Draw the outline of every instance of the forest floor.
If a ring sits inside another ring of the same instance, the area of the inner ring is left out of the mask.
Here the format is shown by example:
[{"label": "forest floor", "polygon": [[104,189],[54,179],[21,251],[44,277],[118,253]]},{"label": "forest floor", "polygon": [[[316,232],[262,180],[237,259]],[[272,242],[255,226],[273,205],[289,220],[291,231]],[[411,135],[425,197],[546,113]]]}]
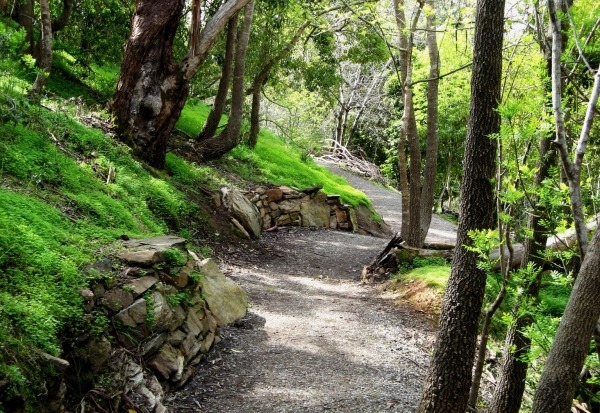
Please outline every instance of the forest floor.
[{"label": "forest floor", "polygon": [[[428,315],[383,297],[376,286],[360,285],[361,270],[386,244],[388,240],[339,231],[323,229],[289,228],[263,235],[260,241],[244,250],[235,247],[223,252],[222,270],[247,291],[251,305],[247,317],[221,330],[222,340],[201,364],[194,379],[181,391],[170,396],[167,402],[173,412],[219,413],[224,412],[412,412],[416,408],[434,339],[434,325]],[[327,166],[336,173],[344,176],[350,184],[366,193],[386,222],[397,232],[400,225],[400,195],[332,166]],[[451,241],[455,239],[456,227],[436,216],[433,220],[428,240]]]}]

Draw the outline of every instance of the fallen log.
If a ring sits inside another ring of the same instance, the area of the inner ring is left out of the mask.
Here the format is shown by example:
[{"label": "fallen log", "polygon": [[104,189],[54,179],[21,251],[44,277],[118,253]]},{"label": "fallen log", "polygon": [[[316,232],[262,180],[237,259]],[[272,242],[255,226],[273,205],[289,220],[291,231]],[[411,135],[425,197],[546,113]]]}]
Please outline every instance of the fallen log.
[{"label": "fallen log", "polygon": [[403,240],[397,232],[381,253],[377,255],[371,263],[363,268],[362,277],[362,283],[387,281],[390,275],[396,272],[400,263],[412,261],[415,257],[437,257],[449,260],[453,258],[454,251],[446,249],[442,250],[416,248],[405,245]]},{"label": "fallen log", "polygon": [[[575,230],[571,228],[566,231],[548,238],[546,248],[551,250],[553,252],[566,251],[575,247],[577,240]],[[518,267],[520,265],[523,258],[524,248],[522,244],[513,244],[514,252],[512,262],[509,264],[511,269]],[[596,229],[598,224],[598,220],[600,220],[600,213],[587,223],[586,227],[589,233]],[[490,255],[490,260],[493,261],[498,259],[500,254],[498,247]],[[494,266],[495,271],[500,269],[500,262],[498,261]]]}]

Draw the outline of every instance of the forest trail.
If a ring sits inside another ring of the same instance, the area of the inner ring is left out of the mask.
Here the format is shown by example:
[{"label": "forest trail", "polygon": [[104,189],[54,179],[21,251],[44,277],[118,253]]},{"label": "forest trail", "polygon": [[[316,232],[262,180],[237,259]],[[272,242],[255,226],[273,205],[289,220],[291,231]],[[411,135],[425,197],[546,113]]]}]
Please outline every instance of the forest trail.
[{"label": "forest trail", "polygon": [[[377,287],[359,285],[361,269],[385,246],[388,240],[339,231],[295,227],[265,234],[253,251],[240,251],[232,248],[221,269],[247,291],[251,305],[247,317],[222,331],[223,340],[199,367],[195,377],[184,389],[167,400],[173,412],[213,412],[266,413],[287,412],[413,412],[417,405],[434,337],[434,327],[424,314],[380,297]],[[367,193],[386,221],[397,231],[400,218],[394,211],[400,209],[398,194],[334,168],[335,173],[343,174],[351,184]],[[443,221],[439,227],[433,227],[435,237],[452,238],[452,225]]]}]

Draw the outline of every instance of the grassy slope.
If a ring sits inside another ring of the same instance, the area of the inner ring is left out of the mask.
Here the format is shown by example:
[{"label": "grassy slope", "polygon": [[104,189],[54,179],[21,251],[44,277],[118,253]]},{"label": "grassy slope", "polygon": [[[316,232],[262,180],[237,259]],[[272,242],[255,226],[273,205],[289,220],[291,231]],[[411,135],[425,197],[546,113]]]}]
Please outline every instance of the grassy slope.
[{"label": "grassy slope", "polygon": [[[281,138],[267,130],[262,129],[259,136],[257,145],[254,152],[244,145],[240,145],[234,149],[225,157],[225,161],[230,163],[229,167],[243,178],[253,180],[257,182],[268,182],[281,185],[293,186],[300,189],[321,184],[325,192],[329,194],[340,194],[344,202],[355,206],[359,204],[369,205],[371,201],[361,192],[348,185],[346,180],[317,165],[310,158],[303,161],[301,152],[285,144]],[[176,127],[183,130],[189,135],[194,136],[199,132],[208,114],[210,107],[200,103],[195,105],[187,105],[184,109]],[[226,121],[225,117],[222,122]]]},{"label": "grassy slope", "polygon": [[[167,171],[149,171],[130,157],[130,150],[97,130],[87,128],[75,120],[75,114],[81,109],[79,99],[67,99],[82,96],[82,103],[93,103],[95,98],[104,98],[114,90],[115,68],[94,68],[96,73],[83,75],[70,56],[62,52],[55,53],[55,66],[47,89],[57,97],[42,102],[47,106],[56,108],[54,112],[28,103],[25,97],[32,78],[32,70],[22,65],[18,51],[24,34],[12,32],[0,21],[0,54],[8,57],[0,63],[0,117],[9,116],[0,126],[0,349],[0,381],[8,382],[7,389],[0,396],[0,413],[4,410],[1,401],[19,395],[29,401],[28,411],[35,411],[36,394],[44,392],[44,382],[51,373],[39,361],[38,350],[62,357],[62,345],[91,327],[81,320],[82,302],[77,291],[91,282],[82,272],[84,265],[110,255],[120,248],[118,236],[143,237],[174,232],[189,239],[188,224],[202,225],[202,211],[190,199],[197,199],[196,189],[198,185],[213,187],[226,183],[212,167],[190,164],[172,154],[167,155]],[[255,153],[244,147],[237,148],[221,162],[224,166],[248,178],[299,187],[323,184],[327,193],[340,193],[345,201],[352,204],[370,202],[364,195],[348,186],[344,180],[315,165],[312,161],[302,162],[299,153],[285,146],[279,138],[263,130]],[[192,133],[198,131],[209,111],[205,105],[187,106],[178,127]],[[107,320],[99,315],[90,321],[92,331],[101,332]],[[117,169],[113,182],[105,183],[110,167]],[[19,118],[11,120],[15,112]]]}]

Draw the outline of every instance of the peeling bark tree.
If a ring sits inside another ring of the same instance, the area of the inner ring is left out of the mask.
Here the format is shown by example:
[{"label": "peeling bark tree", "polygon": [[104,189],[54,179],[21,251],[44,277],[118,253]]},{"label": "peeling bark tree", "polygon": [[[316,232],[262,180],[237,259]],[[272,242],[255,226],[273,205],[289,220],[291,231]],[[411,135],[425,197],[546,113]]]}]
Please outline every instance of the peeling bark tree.
[{"label": "peeling bark tree", "polygon": [[244,83],[245,65],[246,53],[248,44],[254,9],[254,0],[252,0],[245,6],[243,22],[238,39],[235,60],[235,64],[233,74],[232,95],[231,106],[228,123],[220,134],[207,139],[201,142],[196,149],[198,153],[206,159],[215,159],[220,157],[237,146],[240,141],[240,134],[242,122],[243,107],[245,94]]},{"label": "peeling bark tree", "polygon": [[226,42],[225,55],[222,67],[222,72],[216,96],[212,108],[202,129],[196,139],[201,142],[214,136],[218,128],[222,116],[224,112],[225,105],[229,90],[229,87],[233,70],[233,65],[236,42],[238,21],[238,12],[229,21],[227,29],[227,37]]},{"label": "peeling bark tree", "polygon": [[485,273],[477,267],[477,255],[473,252],[468,252],[464,245],[473,245],[467,231],[492,228],[493,222],[494,200],[492,182],[495,172],[496,142],[489,136],[500,131],[500,117],[496,110],[500,97],[500,87],[501,83],[504,0],[478,0],[476,14],[470,114],[467,132],[461,189],[462,198],[455,256],[443,301],[438,334],[431,363],[417,413],[464,413],[467,407],[478,326],[486,279]]},{"label": "peeling bark tree", "polygon": [[134,154],[154,167],[160,168],[164,167],[167,142],[189,94],[189,83],[205,60],[219,33],[233,16],[251,0],[229,0],[223,4],[207,23],[200,33],[192,30],[192,46],[179,65],[173,59],[173,41],[181,16],[184,3],[178,0],[138,0],[132,23],[132,27],[127,43],[120,75],[111,108],[117,130],[122,140],[132,147]]}]

